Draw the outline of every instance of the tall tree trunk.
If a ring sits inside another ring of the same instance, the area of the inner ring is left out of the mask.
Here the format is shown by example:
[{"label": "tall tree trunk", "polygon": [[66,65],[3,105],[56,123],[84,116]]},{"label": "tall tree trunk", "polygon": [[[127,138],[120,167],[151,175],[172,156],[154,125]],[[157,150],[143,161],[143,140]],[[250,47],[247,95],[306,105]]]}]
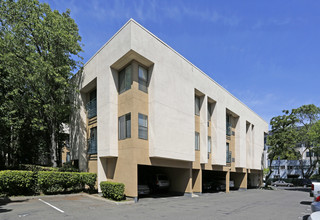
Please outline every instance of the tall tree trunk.
[{"label": "tall tree trunk", "polygon": [[51,140],[51,163],[53,167],[57,167],[58,166],[57,159],[57,148],[58,148],[57,146],[58,144],[56,140],[56,129],[54,121],[51,125],[51,138],[50,136]]}]

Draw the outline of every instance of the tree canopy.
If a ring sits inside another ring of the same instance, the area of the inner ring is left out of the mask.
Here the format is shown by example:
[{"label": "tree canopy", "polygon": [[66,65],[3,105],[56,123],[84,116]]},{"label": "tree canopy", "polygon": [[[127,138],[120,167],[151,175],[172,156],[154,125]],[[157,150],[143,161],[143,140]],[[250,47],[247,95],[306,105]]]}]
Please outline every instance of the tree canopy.
[{"label": "tree canopy", "polygon": [[70,80],[73,71],[79,67],[81,58],[79,54],[82,50],[80,42],[81,40],[76,23],[70,16],[70,10],[62,13],[56,10],[51,10],[50,6],[37,0],[0,0],[0,7],[0,125],[0,165],[13,165],[19,163],[45,163],[48,159],[54,167],[59,163],[59,143],[63,140],[61,134],[62,123],[68,123],[71,108],[69,98],[70,92],[75,89]]},{"label": "tree canopy", "polygon": [[[272,128],[268,137],[267,144],[270,146],[269,151],[269,158],[271,162],[279,157],[281,159],[296,160],[300,160],[300,167],[303,177],[308,178],[311,176],[319,160],[318,156],[315,157],[311,155],[319,155],[320,137],[320,108],[312,104],[308,105],[304,105],[296,109],[288,110],[283,111],[284,115],[273,117],[270,122]],[[309,152],[309,158],[308,158],[310,166],[306,169],[304,158],[303,155],[307,152]],[[271,175],[272,170],[270,172]]]}]

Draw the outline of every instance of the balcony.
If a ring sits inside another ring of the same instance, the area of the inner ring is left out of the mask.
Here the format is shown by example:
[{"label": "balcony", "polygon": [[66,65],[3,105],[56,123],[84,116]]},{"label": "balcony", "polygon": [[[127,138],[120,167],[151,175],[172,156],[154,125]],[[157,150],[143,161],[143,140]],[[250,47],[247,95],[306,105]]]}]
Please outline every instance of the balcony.
[{"label": "balcony", "polygon": [[88,152],[89,156],[91,154],[97,154],[97,139],[89,139],[88,142]]},{"label": "balcony", "polygon": [[231,124],[232,123],[226,123],[226,135],[231,136],[232,135]]},{"label": "balcony", "polygon": [[231,151],[227,151],[226,154],[226,163],[231,163],[232,157],[232,152]]},{"label": "balcony", "polygon": [[86,104],[87,116],[89,119],[94,117],[97,116],[97,102],[95,97],[94,99],[93,99]]}]

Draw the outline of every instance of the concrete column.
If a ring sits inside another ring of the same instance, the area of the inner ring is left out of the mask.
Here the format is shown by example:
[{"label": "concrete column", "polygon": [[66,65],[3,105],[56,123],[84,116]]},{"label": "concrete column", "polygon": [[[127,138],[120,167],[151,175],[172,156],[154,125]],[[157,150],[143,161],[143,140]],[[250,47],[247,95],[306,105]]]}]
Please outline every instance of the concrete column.
[{"label": "concrete column", "polygon": [[259,178],[258,176],[259,180],[259,187],[262,187],[263,185],[263,171],[260,171]]},{"label": "concrete column", "polygon": [[193,169],[192,172],[192,187],[193,193],[202,193],[202,170],[200,169]]},{"label": "concrete column", "polygon": [[192,194],[192,169],[191,167],[188,171],[189,175],[188,179],[188,183],[185,191],[186,194]]},{"label": "concrete column", "polygon": [[97,177],[98,192],[101,193],[100,182],[103,181],[107,181],[107,160],[106,158],[102,158],[98,157],[97,160],[97,175],[98,179]]},{"label": "concrete column", "polygon": [[229,187],[230,183],[230,170],[228,170],[226,174],[226,193],[229,193],[229,191],[230,185]]},{"label": "concrete column", "polygon": [[246,172],[242,175],[242,177],[243,175],[242,180],[240,184],[240,189],[247,189],[247,172]]}]

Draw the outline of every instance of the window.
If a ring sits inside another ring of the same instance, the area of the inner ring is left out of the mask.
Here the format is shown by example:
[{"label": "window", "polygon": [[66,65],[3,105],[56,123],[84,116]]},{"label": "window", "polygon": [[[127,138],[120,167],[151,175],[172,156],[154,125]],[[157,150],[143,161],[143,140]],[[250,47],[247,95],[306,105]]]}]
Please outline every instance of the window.
[{"label": "window", "polygon": [[87,116],[89,119],[94,117],[97,116],[97,106],[96,93],[96,89],[89,93],[89,99],[90,99],[88,103],[86,104]]},{"label": "window", "polygon": [[148,120],[147,116],[139,113],[138,116],[138,121],[139,127],[138,136],[139,138],[147,140],[148,138]]},{"label": "window", "polygon": [[91,154],[97,154],[97,127],[94,127],[90,129],[90,137],[88,141],[88,153]]},{"label": "window", "polygon": [[231,136],[232,131],[231,128],[230,116],[227,114],[226,117],[226,135]]},{"label": "window", "polygon": [[226,163],[231,163],[231,158],[232,154],[231,156],[231,151],[229,151],[229,143],[226,143]]},{"label": "window", "polygon": [[212,137],[208,136],[208,153],[211,153],[211,138]]},{"label": "window", "polygon": [[195,115],[198,115],[199,117],[200,113],[200,97],[196,96],[195,97]]},{"label": "window", "polygon": [[212,137],[208,136],[208,159],[209,159],[211,151],[211,138]]},{"label": "window", "polygon": [[132,69],[131,65],[130,65],[126,67],[126,68],[119,72],[119,92],[120,94],[130,89],[131,88],[132,80]]},{"label": "window", "polygon": [[208,115],[208,121],[211,121],[211,113],[212,115],[211,108],[212,104],[210,103],[208,103],[208,111],[207,109]]},{"label": "window", "polygon": [[66,162],[70,162],[71,161],[71,157],[70,152],[67,152],[66,157]]},{"label": "window", "polygon": [[131,136],[131,113],[129,113],[120,117],[119,118],[119,139],[121,140],[132,137]]},{"label": "window", "polygon": [[148,92],[147,88],[148,78],[148,71],[144,68],[140,66],[139,67],[138,79],[139,85],[139,90],[143,91],[147,93]]},{"label": "window", "polygon": [[195,150],[198,150],[199,152],[200,148],[200,140],[199,133],[197,132],[195,132]]},{"label": "window", "polygon": [[280,169],[284,170],[285,168],[285,166],[280,166]]}]

